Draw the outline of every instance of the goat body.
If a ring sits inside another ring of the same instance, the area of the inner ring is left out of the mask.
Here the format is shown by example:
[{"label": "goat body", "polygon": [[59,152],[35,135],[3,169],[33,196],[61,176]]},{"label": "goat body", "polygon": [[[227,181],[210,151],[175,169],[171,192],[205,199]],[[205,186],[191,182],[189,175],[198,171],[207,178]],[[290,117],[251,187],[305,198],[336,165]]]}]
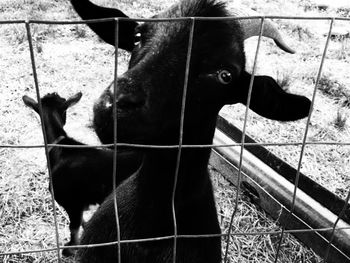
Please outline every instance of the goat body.
[{"label": "goat body", "polygon": [[[71,234],[70,241],[65,245],[74,245],[79,244],[78,232],[82,222],[82,213],[92,204],[101,204],[107,195],[111,192],[113,185],[113,161],[114,157],[113,150],[106,149],[86,148],[71,148],[55,147],[49,149],[49,159],[52,172],[52,180],[53,184],[49,186],[50,191],[54,191],[55,200],[65,209],[68,214],[70,221],[70,230]],[[80,93],[66,100],[53,93],[45,96],[41,99],[43,112],[43,120],[49,144],[56,144],[77,146],[83,144],[68,136],[63,128],[66,121],[66,109],[79,101],[81,97]],[[117,159],[118,167],[116,181],[118,184],[133,173],[137,169],[137,165],[141,160],[141,156],[133,152],[132,151],[118,151]],[[23,99],[26,105],[32,108],[39,113],[38,104],[31,98],[24,96]],[[68,248],[63,250],[63,254],[67,256],[73,254],[73,250]]]},{"label": "goat body", "polygon": [[[50,152],[49,156],[52,169],[52,177],[53,185],[50,185],[50,191],[54,191],[56,202],[64,208],[68,215],[70,220],[70,241],[65,245],[75,245],[79,244],[78,232],[81,225],[83,212],[91,205],[96,204],[101,204],[112,190],[113,184],[113,161],[114,157],[113,150],[106,149],[80,148],[53,148]],[[140,163],[140,157],[129,151],[118,151],[117,159],[118,167],[116,174],[116,183],[118,184],[133,173],[137,168],[137,164]],[[84,145],[71,138],[66,137],[58,143],[64,145]],[[73,249],[67,248],[63,250],[63,255],[68,256],[74,253]]]},{"label": "goat body", "polygon": [[[141,170],[122,183],[118,188],[116,197],[118,202],[118,211],[120,218],[120,230],[121,240],[126,240],[170,236],[174,234],[174,226],[171,209],[171,198],[172,188],[175,171],[166,166],[174,167],[176,162],[176,152],[163,154],[156,151],[152,153],[148,153]],[[187,200],[176,200],[176,210],[178,234],[196,235],[203,234],[219,234],[220,230],[217,218],[211,184],[206,170],[200,172],[191,170],[197,168],[192,166],[186,173],[190,180],[199,180],[201,185],[191,189],[185,189],[191,193],[185,195]],[[122,262],[171,262],[174,254],[173,247],[174,239],[136,243],[121,244],[121,256]],[[82,244],[92,244],[116,241],[117,233],[114,210],[113,195],[110,195],[98,210],[98,216],[94,216],[88,224],[82,240]],[[220,262],[220,237],[198,239],[194,238],[179,238],[177,242],[176,257],[178,262]],[[116,245],[96,248],[86,249],[80,251],[81,262],[117,262],[118,255]],[[185,175],[182,171],[181,176]]]},{"label": "goat body", "polygon": [[[182,105],[184,80],[191,22],[187,21],[147,23],[135,27],[135,36],[141,36],[132,50],[128,71],[117,79],[118,92],[117,97],[118,141],[133,143],[168,145],[178,144],[180,136],[181,106],[185,106],[185,113],[183,128],[183,144],[202,145],[211,144],[215,129],[216,119],[219,111],[225,104],[246,103],[251,75],[244,71],[245,59],[243,44],[244,33],[241,24],[236,21],[195,21],[194,32],[185,105]],[[78,252],[78,257],[81,263],[103,263],[118,262],[119,255],[122,263],[133,262],[172,262],[175,255],[177,263],[217,263],[221,261],[220,229],[218,223],[212,187],[207,168],[210,152],[210,148],[183,148],[178,169],[176,165],[178,149],[144,149],[144,158],[140,169],[118,186],[116,196],[110,195],[88,223],[81,240],[81,244],[96,244],[116,241],[118,235],[123,240],[168,236],[174,234],[174,223],[172,210],[172,194],[175,181],[176,187],[174,204],[176,219],[177,235],[199,235],[214,234],[212,237],[176,238],[176,251],[173,250],[174,238],[149,241],[125,243],[120,244],[120,256],[115,245],[82,248]],[[304,97],[285,93],[271,77],[257,76],[254,82],[250,107],[259,114],[268,118],[286,121],[299,119],[308,115],[311,101]],[[212,0],[198,0],[194,1],[182,1],[165,12],[155,18],[202,17],[225,17],[230,16],[222,3]],[[111,107],[113,103],[113,90],[107,88],[96,103],[94,109],[94,124],[96,132],[103,142],[112,142],[113,118]],[[103,12],[93,16],[94,11],[88,1],[72,0],[77,13],[91,14],[83,18],[103,18]],[[114,199],[116,197],[120,226],[120,234],[115,222]],[[101,35],[100,29],[92,28],[97,34]],[[110,41],[115,31],[110,31]],[[121,38],[129,36],[120,34]],[[86,12],[90,5],[91,10]],[[110,12],[106,12],[106,18]]]}]

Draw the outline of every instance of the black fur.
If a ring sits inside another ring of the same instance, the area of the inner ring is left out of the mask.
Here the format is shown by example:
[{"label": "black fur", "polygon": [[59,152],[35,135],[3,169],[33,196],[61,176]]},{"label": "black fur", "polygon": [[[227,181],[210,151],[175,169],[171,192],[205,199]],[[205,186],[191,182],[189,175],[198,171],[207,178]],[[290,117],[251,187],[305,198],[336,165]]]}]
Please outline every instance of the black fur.
[{"label": "black fur", "polygon": [[[127,17],[124,13],[117,9],[106,8],[97,6],[91,2],[87,0],[70,0],[75,9],[83,19],[87,20],[91,19],[112,18],[123,18]],[[119,47],[128,51],[132,50],[134,46],[134,30],[137,25],[137,23],[133,21],[119,21]],[[115,21],[109,21],[107,22],[93,23],[89,23],[88,26],[103,40],[111,45],[115,45]]]},{"label": "black fur", "polygon": [[[134,30],[141,35],[141,41],[132,51],[128,71],[117,79],[118,91],[117,98],[118,142],[169,145],[179,144],[180,117],[190,28],[190,20],[178,22],[144,23]],[[224,104],[246,103],[250,77],[244,70],[245,62],[242,33],[240,26],[236,21],[196,21],[195,26],[186,97],[183,133],[183,143],[196,145],[211,144],[215,129],[217,114]],[[116,198],[118,206],[121,239],[125,240],[174,235],[174,226],[171,209],[171,201],[177,158],[177,149],[147,149],[145,153],[144,161],[138,171],[118,186]],[[211,182],[206,168],[211,150],[205,148],[184,148],[182,152],[176,189],[175,208],[179,235],[220,234]],[[308,99],[286,94],[270,77],[257,77],[253,87],[252,107],[257,113],[272,119],[292,120],[306,116],[309,109]],[[196,262],[217,263],[221,261],[220,237],[210,238],[181,238],[177,240],[176,262]],[[173,239],[157,241],[121,244],[121,262],[172,262],[173,255]],[[115,241],[117,237],[113,201],[114,196],[110,195],[90,221],[82,239],[82,244],[90,244]],[[195,1],[183,1],[155,17],[168,17],[229,16],[223,4],[213,0],[197,0]],[[113,89],[107,88],[94,106],[94,124],[97,134],[104,143],[112,142],[113,121],[112,108]],[[81,263],[102,263],[117,262],[118,256],[116,246],[105,246],[79,249],[79,259]],[[294,111],[287,106],[295,104]],[[269,99],[261,97],[266,95]]]},{"label": "black fur", "polygon": [[[78,231],[82,222],[82,213],[90,204],[101,204],[105,198],[112,190],[113,158],[113,151],[108,149],[84,148],[68,148],[54,147],[49,150],[49,155],[52,172],[52,177],[53,185],[49,187],[50,191],[54,189],[55,199],[67,212],[70,220],[70,226],[71,236],[70,241],[65,245],[74,245],[78,244]],[[68,136],[63,128],[66,122],[66,109],[80,100],[81,94],[66,100],[55,93],[45,95],[41,100],[43,109],[43,119],[48,139],[49,144],[55,143],[57,138],[63,138],[56,143],[58,144],[67,145],[83,145],[83,144]],[[141,155],[134,152],[125,151],[118,151],[117,160],[118,165],[116,182],[118,184],[133,173],[137,168],[141,161]],[[32,98],[25,96],[22,98],[26,105],[32,108],[39,114],[38,105]],[[63,250],[63,254],[67,256],[73,254],[75,250],[67,248]]]}]

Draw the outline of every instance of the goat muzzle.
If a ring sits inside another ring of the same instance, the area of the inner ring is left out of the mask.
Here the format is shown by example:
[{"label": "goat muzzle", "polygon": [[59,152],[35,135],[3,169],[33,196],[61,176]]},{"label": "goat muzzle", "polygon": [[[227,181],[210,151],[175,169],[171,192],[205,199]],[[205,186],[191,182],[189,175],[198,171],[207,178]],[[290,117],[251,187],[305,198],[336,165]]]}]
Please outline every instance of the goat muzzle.
[{"label": "goat muzzle", "polygon": [[132,93],[124,94],[123,93],[118,95],[116,103],[117,103],[117,108],[121,110],[130,110],[140,108],[145,104],[145,98],[143,95],[139,94],[130,94]]}]

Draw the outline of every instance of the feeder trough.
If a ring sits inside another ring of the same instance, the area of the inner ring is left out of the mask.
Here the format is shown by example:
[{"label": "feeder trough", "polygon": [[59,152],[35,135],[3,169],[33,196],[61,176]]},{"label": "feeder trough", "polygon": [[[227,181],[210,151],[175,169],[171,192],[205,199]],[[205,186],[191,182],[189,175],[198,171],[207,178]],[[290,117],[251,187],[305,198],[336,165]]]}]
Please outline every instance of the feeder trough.
[{"label": "feeder trough", "polygon": [[[258,205],[288,230],[306,245],[311,248],[321,257],[327,256],[327,262],[342,263],[350,262],[350,206],[343,200],[315,182],[300,172],[298,187],[295,198],[293,213],[289,213],[292,206],[294,190],[294,184],[297,171],[289,165],[260,145],[250,145],[256,142],[245,134],[245,143],[251,143],[244,147],[241,172],[241,188],[250,198],[254,203]],[[238,181],[238,169],[241,150],[241,146],[219,147],[213,149],[210,164],[216,168],[227,179],[236,186]],[[242,132],[220,116],[217,123],[217,128],[214,139],[214,144],[219,145],[241,143]],[[333,231],[335,222],[337,222],[335,231]],[[329,240],[332,241],[329,247]]]}]

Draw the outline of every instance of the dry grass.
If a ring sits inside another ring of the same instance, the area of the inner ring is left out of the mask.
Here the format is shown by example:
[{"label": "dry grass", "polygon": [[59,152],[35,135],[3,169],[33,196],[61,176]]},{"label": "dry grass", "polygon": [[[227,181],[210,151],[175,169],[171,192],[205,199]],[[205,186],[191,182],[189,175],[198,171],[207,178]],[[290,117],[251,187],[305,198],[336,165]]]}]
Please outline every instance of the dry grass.
[{"label": "dry grass", "polygon": [[[271,40],[263,40],[257,66],[258,74],[263,74],[280,77],[280,84],[289,83],[287,91],[305,95],[311,99],[326,40],[325,34],[329,28],[329,22],[300,20],[280,20],[279,22],[288,41],[298,52],[293,55],[284,53],[277,48]],[[308,133],[307,140],[314,142],[350,142],[350,131],[347,119],[350,113],[349,101],[350,83],[350,77],[348,73],[350,48],[348,39],[331,38],[318,89],[314,108]],[[350,188],[350,167],[349,163],[350,155],[350,148],[346,146],[308,146],[302,162],[302,172],[334,193],[338,194],[341,198],[345,198]],[[248,122],[247,133],[260,142],[301,142],[306,126],[305,120],[289,123],[284,123],[267,120],[260,117],[251,111]],[[280,10],[283,10],[283,15],[323,16],[332,15],[339,15],[336,10],[330,10],[325,13],[311,6],[311,1],[271,1],[267,4],[262,4],[258,1],[240,1],[249,4],[264,14],[281,15]],[[281,146],[268,148],[293,166],[297,168],[300,155],[300,147]],[[222,114],[238,127],[242,127],[245,108],[240,105],[234,105],[223,109]],[[246,41],[247,68],[251,70],[256,48],[256,39]],[[341,22],[337,21],[334,26],[335,31],[338,27],[349,27],[349,22]],[[285,80],[281,72],[287,76]]]},{"label": "dry grass", "polygon": [[[230,247],[228,256],[229,262],[274,262],[277,248],[280,236],[279,234],[271,234],[269,235],[239,235],[231,236],[229,245]],[[239,233],[260,232],[270,232],[282,231],[277,222],[268,217],[265,212],[260,209],[250,202],[248,198],[241,194],[241,199],[238,206],[238,209],[234,218],[232,232]],[[211,167],[212,179],[215,191],[215,195],[218,207],[219,219],[223,233],[227,233],[236,197],[236,191],[234,187],[221,176],[215,169]],[[284,236],[283,243],[277,262],[321,262],[321,259],[292,236],[288,234]],[[227,241],[223,239],[222,243],[224,256]]]},{"label": "dry grass", "polygon": [[[113,68],[113,48],[101,43],[85,25],[59,26],[33,25],[33,35],[41,94],[56,91],[63,96],[68,96],[82,90],[84,97],[68,114],[67,130],[70,135],[86,143],[97,143],[96,137],[90,128],[92,104],[102,91],[112,80]],[[9,251],[22,251],[55,247],[55,237],[52,205],[48,188],[48,179],[43,149],[16,149],[0,148],[0,252]],[[24,25],[0,25],[0,115],[0,144],[27,145],[43,143],[37,115],[23,105],[21,97],[25,94],[35,97],[35,92]],[[288,91],[312,96],[313,81],[317,71],[325,38],[318,31],[314,32],[314,24],[310,22],[298,22],[299,29],[295,31],[293,21],[280,21],[294,48],[298,47],[298,55],[288,55],[279,50],[269,40],[264,40],[258,66],[259,73],[274,76],[288,71],[288,75],[282,75],[282,81],[288,81]],[[339,146],[307,146],[301,170],[343,198],[350,186],[349,169],[350,152],[349,147]],[[349,108],[335,101],[331,96],[319,92],[317,98],[308,139],[315,141],[349,141],[350,136],[347,122],[340,131],[334,124],[340,106],[343,116],[349,116]],[[0,19],[20,19],[29,18],[52,19],[67,19],[78,18],[69,5],[69,1],[37,0],[2,0],[0,4]],[[261,236],[241,235],[230,238],[230,262],[273,262],[278,237],[273,235]],[[277,142],[300,141],[305,127],[305,120],[286,124],[266,120],[252,113],[249,118],[248,133],[259,141]],[[237,216],[234,221],[234,229],[240,232],[278,230],[279,226],[266,215],[242,196]],[[349,92],[350,78],[347,73],[349,52],[348,44],[332,40],[324,71],[338,83],[344,87],[344,91]],[[227,229],[228,221],[233,209],[235,189],[219,175],[213,171],[213,178],[218,206],[219,217],[224,233]],[[312,7],[307,8],[306,1],[267,1],[263,5],[260,1],[248,0],[237,1],[269,14],[280,14],[280,10],[284,10],[290,14],[300,14],[304,9],[308,12],[317,12]],[[175,2],[166,0],[156,1],[143,0],[133,1],[120,0],[117,5],[132,17],[149,17]],[[284,240],[279,262],[320,262],[316,255],[289,235]],[[0,262],[56,262],[56,252],[29,254],[1,257]],[[299,156],[299,147],[271,147],[271,150],[296,167]],[[242,125],[244,106],[227,106],[222,113],[238,126]],[[57,207],[60,244],[64,244],[68,237],[68,222],[66,213]],[[248,61],[247,69],[251,68],[256,43],[254,39],[248,41],[246,50]],[[119,71],[125,71],[128,55],[121,51]],[[116,1],[108,0],[93,1],[112,7]]]}]

